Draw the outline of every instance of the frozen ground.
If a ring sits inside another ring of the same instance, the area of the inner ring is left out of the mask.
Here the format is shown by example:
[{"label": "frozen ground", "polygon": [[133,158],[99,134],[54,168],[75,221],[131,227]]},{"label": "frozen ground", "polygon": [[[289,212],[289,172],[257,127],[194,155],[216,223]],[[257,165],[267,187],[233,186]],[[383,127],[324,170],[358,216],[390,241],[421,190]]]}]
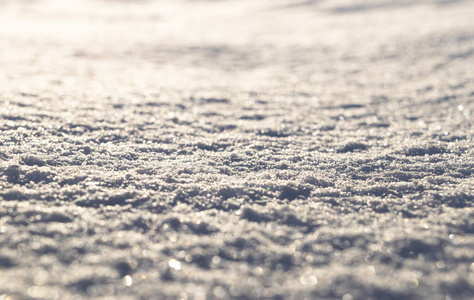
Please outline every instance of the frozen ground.
[{"label": "frozen ground", "polygon": [[92,1],[0,0],[0,299],[220,299],[472,299],[474,292],[474,153],[472,116],[474,109],[474,1],[421,0],[287,1]]}]

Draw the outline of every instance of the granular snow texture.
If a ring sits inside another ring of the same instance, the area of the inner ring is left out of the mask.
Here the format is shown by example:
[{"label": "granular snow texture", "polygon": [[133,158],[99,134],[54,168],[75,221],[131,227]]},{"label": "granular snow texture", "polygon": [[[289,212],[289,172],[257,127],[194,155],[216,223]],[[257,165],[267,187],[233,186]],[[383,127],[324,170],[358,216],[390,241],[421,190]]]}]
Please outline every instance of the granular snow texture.
[{"label": "granular snow texture", "polygon": [[423,0],[209,1],[0,0],[0,293],[0,299],[375,299],[472,299],[474,292],[474,161],[472,116],[474,109],[474,1]]}]

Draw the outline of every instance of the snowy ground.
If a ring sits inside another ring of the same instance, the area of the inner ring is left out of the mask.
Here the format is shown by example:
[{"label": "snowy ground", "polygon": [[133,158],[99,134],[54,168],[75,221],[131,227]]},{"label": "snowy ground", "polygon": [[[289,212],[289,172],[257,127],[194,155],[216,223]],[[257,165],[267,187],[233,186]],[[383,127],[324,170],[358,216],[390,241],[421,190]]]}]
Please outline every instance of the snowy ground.
[{"label": "snowy ground", "polygon": [[474,1],[422,0],[220,1],[0,0],[0,299],[254,299],[472,299],[474,292],[474,152],[472,115],[474,111]]}]

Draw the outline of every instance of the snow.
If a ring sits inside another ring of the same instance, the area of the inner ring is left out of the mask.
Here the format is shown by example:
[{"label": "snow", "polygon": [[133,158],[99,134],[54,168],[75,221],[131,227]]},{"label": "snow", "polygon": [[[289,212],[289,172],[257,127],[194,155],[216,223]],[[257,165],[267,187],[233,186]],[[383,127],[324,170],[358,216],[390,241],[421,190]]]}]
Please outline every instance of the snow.
[{"label": "snow", "polygon": [[470,299],[474,293],[473,129],[474,93],[474,3],[468,1],[417,0],[413,1],[285,1],[153,1],[72,0],[0,1],[0,168],[0,299],[231,299]]}]

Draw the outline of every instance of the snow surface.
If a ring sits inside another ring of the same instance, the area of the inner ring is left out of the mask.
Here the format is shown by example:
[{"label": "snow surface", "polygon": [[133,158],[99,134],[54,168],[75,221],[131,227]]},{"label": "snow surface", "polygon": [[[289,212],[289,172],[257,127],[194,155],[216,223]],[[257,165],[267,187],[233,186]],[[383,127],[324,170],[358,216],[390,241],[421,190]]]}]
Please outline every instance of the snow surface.
[{"label": "snow surface", "polygon": [[474,1],[425,0],[215,1],[0,0],[0,299],[334,299],[472,299],[474,292],[474,161],[472,116],[474,109]]}]

